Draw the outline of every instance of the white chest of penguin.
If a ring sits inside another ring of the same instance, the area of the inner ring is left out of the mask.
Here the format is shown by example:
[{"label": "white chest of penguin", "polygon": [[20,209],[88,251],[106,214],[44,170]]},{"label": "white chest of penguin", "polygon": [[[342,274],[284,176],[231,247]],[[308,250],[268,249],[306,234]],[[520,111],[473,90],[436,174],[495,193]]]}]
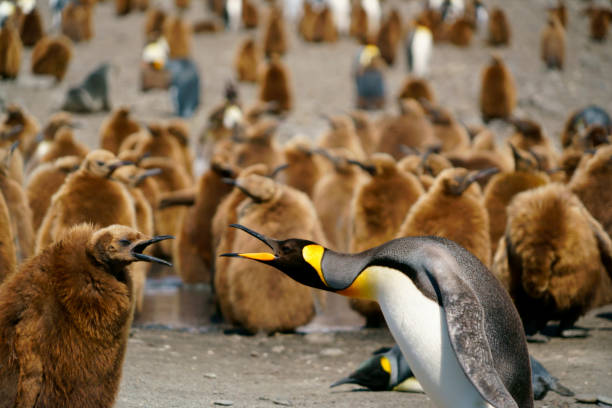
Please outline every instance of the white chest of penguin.
[{"label": "white chest of penguin", "polygon": [[467,377],[460,365],[450,342],[444,311],[438,304],[425,296],[406,275],[392,268],[375,266],[367,268],[368,279],[374,290],[374,294],[381,308],[391,332],[424,390],[436,406],[457,408],[490,407]]}]

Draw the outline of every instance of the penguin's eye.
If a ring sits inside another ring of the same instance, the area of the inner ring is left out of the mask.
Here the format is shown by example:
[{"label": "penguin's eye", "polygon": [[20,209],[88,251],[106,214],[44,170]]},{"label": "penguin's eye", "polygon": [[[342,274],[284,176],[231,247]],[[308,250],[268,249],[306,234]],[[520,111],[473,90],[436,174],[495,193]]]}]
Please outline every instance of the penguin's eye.
[{"label": "penguin's eye", "polygon": [[129,246],[131,243],[132,242],[126,239],[122,239],[118,241],[120,242],[119,243],[123,246]]},{"label": "penguin's eye", "polygon": [[103,161],[98,161],[100,160],[96,161],[97,165],[102,166],[106,163]]},{"label": "penguin's eye", "polygon": [[291,247],[289,245],[285,244],[283,245],[282,245],[280,249],[282,253],[286,254],[290,252],[291,251]]}]

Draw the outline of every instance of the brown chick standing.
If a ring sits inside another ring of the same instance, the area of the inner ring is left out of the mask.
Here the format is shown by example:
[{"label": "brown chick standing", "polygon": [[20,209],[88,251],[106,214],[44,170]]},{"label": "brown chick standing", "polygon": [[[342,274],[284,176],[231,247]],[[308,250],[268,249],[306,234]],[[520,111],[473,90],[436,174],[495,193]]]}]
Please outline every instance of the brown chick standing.
[{"label": "brown chick standing", "polygon": [[132,284],[128,266],[137,261],[168,263],[141,253],[148,245],[169,237],[150,238],[129,227],[114,225],[97,231],[90,225],[82,224],[69,229],[61,240],[26,262],[0,286],[0,335],[3,340],[0,345],[0,408],[19,406],[112,407],[118,393],[133,307]]},{"label": "brown chick standing", "polygon": [[124,140],[130,135],[137,132],[141,129],[140,125],[130,117],[130,108],[126,106],[122,106],[111,113],[109,117],[102,123],[100,130],[100,148],[110,151],[115,154],[119,154],[119,148]]},{"label": "brown chick standing", "polygon": [[21,66],[22,44],[19,33],[11,19],[6,20],[0,30],[0,79],[13,79],[17,78]]},{"label": "brown chick standing", "polygon": [[69,64],[72,57],[72,41],[66,36],[61,35],[56,37],[52,37],[46,36],[37,42],[33,50],[31,58],[31,70],[33,74],[40,75],[50,75],[56,78],[56,82],[60,82],[64,77],[68,69]]},{"label": "brown chick standing", "polygon": [[564,65],[566,44],[564,27],[555,14],[549,13],[546,27],[542,30],[540,43],[541,53],[541,58],[549,70],[550,69],[557,69],[562,70]]},{"label": "brown chick standing", "polygon": [[516,88],[514,78],[499,56],[494,55],[489,65],[482,71],[480,95],[480,110],[484,121],[487,122],[492,119],[499,118],[506,118],[510,116],[516,105],[517,101]]},{"label": "brown chick standing", "polygon": [[511,40],[511,27],[504,11],[499,8],[494,8],[490,13],[488,25],[488,44],[495,46],[509,45]]},{"label": "brown chick standing", "polygon": [[238,81],[245,82],[257,82],[258,69],[260,58],[259,51],[255,41],[253,38],[246,38],[239,47],[234,63]]},{"label": "brown chick standing", "polygon": [[281,9],[274,4],[270,9],[264,33],[263,47],[265,56],[270,59],[274,55],[282,56],[287,52],[288,46],[288,42],[284,20]]},{"label": "brown chick standing", "polygon": [[287,67],[281,60],[278,54],[274,54],[264,69],[260,80],[259,95],[259,100],[263,102],[275,102],[277,105],[276,112],[282,112],[291,110],[293,101],[291,86],[291,81]]}]

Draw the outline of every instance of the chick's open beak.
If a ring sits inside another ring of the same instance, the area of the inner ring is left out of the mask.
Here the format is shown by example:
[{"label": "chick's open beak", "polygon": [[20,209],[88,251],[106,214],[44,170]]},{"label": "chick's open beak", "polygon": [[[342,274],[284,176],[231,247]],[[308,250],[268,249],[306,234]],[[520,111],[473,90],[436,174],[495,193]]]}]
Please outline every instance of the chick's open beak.
[{"label": "chick's open beak", "polygon": [[161,236],[157,236],[150,239],[138,242],[133,246],[130,252],[133,257],[140,261],[153,262],[172,267],[172,263],[159,258],[143,254],[143,251],[150,245],[157,242],[169,239],[174,239],[174,236],[170,235],[165,235]]}]

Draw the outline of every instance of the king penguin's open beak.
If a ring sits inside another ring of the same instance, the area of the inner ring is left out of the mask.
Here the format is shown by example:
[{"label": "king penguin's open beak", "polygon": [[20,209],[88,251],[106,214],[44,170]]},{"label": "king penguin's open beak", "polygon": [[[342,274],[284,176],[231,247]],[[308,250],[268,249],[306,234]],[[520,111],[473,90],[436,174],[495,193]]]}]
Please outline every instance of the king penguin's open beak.
[{"label": "king penguin's open beak", "polygon": [[[251,259],[264,262],[271,261],[277,259],[276,255],[272,253],[263,252],[259,253],[224,253],[219,256],[226,257],[239,257]],[[265,244],[274,251],[276,246],[277,246],[275,241],[240,224],[231,224],[230,227],[236,228],[244,231],[258,239]]]},{"label": "king penguin's open beak", "polygon": [[157,242],[169,239],[174,239],[174,236],[170,235],[163,235],[154,237],[148,240],[137,242],[130,251],[132,256],[138,260],[148,262],[153,262],[165,265],[170,267],[174,266],[171,263],[162,259],[147,255],[143,254],[143,251],[150,245]]}]

